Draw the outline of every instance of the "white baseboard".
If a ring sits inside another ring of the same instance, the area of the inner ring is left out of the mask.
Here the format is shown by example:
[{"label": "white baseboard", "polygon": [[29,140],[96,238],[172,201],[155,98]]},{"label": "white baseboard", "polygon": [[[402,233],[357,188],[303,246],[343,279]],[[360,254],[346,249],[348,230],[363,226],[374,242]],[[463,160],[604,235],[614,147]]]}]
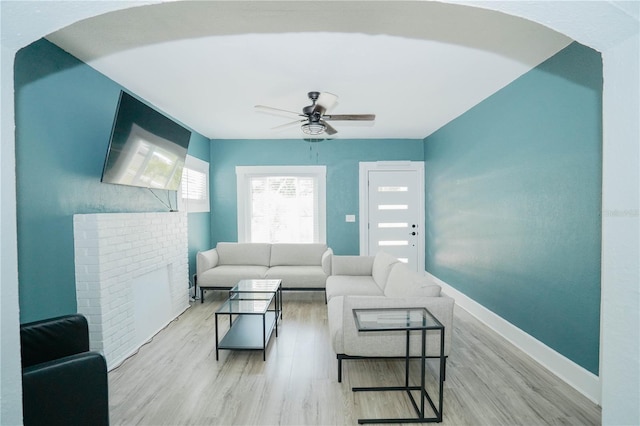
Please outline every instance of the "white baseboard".
[{"label": "white baseboard", "polygon": [[441,280],[427,272],[425,272],[442,286],[442,292],[455,299],[456,305],[468,312],[501,336],[517,347],[522,350],[547,369],[595,403],[601,406],[601,387],[600,378],[557,352],[515,326]]}]

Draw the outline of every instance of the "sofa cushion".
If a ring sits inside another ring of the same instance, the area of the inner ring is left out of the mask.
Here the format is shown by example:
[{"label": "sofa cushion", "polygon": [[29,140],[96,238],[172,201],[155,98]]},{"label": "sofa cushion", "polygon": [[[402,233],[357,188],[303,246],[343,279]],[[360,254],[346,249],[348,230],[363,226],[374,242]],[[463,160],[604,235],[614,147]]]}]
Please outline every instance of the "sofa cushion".
[{"label": "sofa cushion", "polygon": [[378,252],[374,258],[372,269],[372,274],[373,278],[383,292],[387,283],[387,279],[393,265],[399,262],[398,259],[384,252]]},{"label": "sofa cushion", "polygon": [[273,266],[266,271],[265,278],[274,279],[281,279],[283,288],[291,289],[300,288],[309,288],[324,289],[326,284],[326,276],[321,266]]},{"label": "sofa cushion", "polygon": [[198,285],[203,288],[210,287],[215,287],[230,288],[237,284],[242,279],[257,279],[264,278],[268,268],[266,266],[252,265],[221,265],[198,274]]},{"label": "sofa cushion", "polygon": [[410,270],[404,263],[396,263],[392,268],[388,276],[387,284],[384,290],[385,297],[401,297],[407,294],[411,288],[415,286],[414,282],[417,277],[415,272]]},{"label": "sofa cushion", "polygon": [[387,284],[384,291],[384,295],[388,297],[407,297],[412,296],[421,297],[435,297],[440,295],[440,287],[427,277],[423,276],[412,270],[404,263],[397,263],[392,267],[387,280]]},{"label": "sofa cushion", "polygon": [[252,265],[269,266],[271,245],[267,243],[239,243],[219,242],[216,247],[219,259],[218,260],[218,265]]},{"label": "sofa cushion", "polygon": [[327,248],[326,244],[287,244],[281,243],[271,245],[271,250],[269,266],[293,266],[322,265],[322,257]]},{"label": "sofa cushion", "polygon": [[327,278],[327,284],[326,295],[328,301],[335,297],[345,295],[363,295],[380,296],[384,295],[371,276],[349,276],[333,275]]}]

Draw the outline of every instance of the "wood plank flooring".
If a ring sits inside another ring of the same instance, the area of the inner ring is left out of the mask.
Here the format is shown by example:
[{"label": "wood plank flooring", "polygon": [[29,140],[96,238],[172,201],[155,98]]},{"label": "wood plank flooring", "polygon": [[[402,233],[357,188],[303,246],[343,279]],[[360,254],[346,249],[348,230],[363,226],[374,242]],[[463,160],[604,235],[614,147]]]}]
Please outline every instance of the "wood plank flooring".
[{"label": "wood plank flooring", "polygon": [[[413,416],[408,397],[400,392],[351,392],[351,386],[373,386],[402,384],[404,369],[402,361],[374,360],[351,360],[343,362],[343,383],[337,383],[337,359],[330,346],[324,297],[321,292],[284,292],[284,317],[277,337],[272,336],[264,362],[260,351],[220,351],[220,361],[215,361],[215,330],[214,313],[225,297],[224,292],[207,292],[203,305],[198,301],[135,354],[109,373],[110,417],[112,425],[332,425],[357,424],[358,418]],[[452,351],[447,364],[447,379],[444,386],[444,425],[600,425],[601,409],[459,308],[455,310]],[[226,331],[229,322],[221,317],[220,328]],[[412,372],[419,364],[411,363]]]}]

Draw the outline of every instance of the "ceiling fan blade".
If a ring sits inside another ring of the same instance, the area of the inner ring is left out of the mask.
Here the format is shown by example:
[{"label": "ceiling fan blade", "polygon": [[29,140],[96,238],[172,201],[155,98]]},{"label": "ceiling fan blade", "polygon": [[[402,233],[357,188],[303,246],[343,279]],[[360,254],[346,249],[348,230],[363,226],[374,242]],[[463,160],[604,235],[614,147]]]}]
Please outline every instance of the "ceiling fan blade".
[{"label": "ceiling fan blade", "polygon": [[331,110],[337,103],[338,96],[328,92],[321,92],[316,102],[316,109],[317,111],[319,106],[322,110],[318,112],[320,112],[323,114],[326,112]]},{"label": "ceiling fan blade", "polygon": [[323,120],[341,121],[339,120],[346,121],[350,120],[355,121],[371,121],[375,120],[375,114],[334,114],[328,115],[323,116]]},{"label": "ceiling fan blade", "polygon": [[304,120],[298,120],[273,127],[272,126],[271,130],[280,130],[288,128],[306,121],[306,119],[302,119]]},{"label": "ceiling fan blade", "polygon": [[329,135],[333,135],[339,132],[329,124],[324,121],[322,121],[322,123],[325,127],[325,133],[327,133]]},{"label": "ceiling fan blade", "polygon": [[304,117],[304,115],[300,114],[300,113],[272,107],[268,106],[260,105],[255,105],[254,107],[259,110],[262,110],[263,112],[278,113],[284,113],[297,116]]}]

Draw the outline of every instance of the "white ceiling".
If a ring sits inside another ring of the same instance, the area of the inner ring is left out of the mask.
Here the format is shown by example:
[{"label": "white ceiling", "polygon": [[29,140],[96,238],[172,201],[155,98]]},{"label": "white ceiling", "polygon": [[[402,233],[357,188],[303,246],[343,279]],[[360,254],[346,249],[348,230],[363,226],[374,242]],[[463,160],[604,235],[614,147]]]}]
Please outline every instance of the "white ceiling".
[{"label": "white ceiling", "polygon": [[310,2],[179,1],[116,11],[81,21],[49,35],[48,39],[171,116],[211,139],[246,139],[299,138],[303,135],[297,126],[277,131],[270,128],[289,122],[292,118],[255,111],[254,105],[261,104],[298,112],[309,103],[307,91],[329,91],[339,96],[335,114],[373,113],[377,116],[374,125],[333,122],[340,138],[424,138],[442,126],[542,62],[570,43],[571,39],[532,22],[496,12],[466,6],[427,2],[372,1]]}]

